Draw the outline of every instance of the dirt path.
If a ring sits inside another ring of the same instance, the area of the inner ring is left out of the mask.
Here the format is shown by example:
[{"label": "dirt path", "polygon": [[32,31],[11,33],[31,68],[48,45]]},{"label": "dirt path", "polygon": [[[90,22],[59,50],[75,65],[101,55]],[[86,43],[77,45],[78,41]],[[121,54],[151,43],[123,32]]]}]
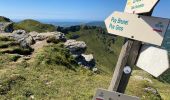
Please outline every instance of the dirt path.
[{"label": "dirt path", "polygon": [[42,40],[44,41],[35,41],[37,42],[33,45],[31,45],[31,48],[35,49],[34,50],[31,55],[29,55],[22,57],[21,58],[17,60],[18,61],[14,63],[18,63],[24,60],[23,59],[23,58],[26,59],[28,58],[27,62],[29,63],[33,62],[35,57],[36,57],[36,55],[41,49],[42,48],[45,46],[46,46],[49,44],[45,41],[47,40]]},{"label": "dirt path", "polygon": [[35,55],[39,50],[40,49],[49,44],[45,41],[47,40],[42,40],[44,41],[37,41],[34,45],[30,46],[34,49],[34,51],[31,56],[34,57]]}]

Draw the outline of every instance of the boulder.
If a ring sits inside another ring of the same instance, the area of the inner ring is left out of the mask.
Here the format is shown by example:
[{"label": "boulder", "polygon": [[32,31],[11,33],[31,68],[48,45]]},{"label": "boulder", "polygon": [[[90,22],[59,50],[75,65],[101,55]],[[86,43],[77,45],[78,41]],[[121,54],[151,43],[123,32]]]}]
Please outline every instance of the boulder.
[{"label": "boulder", "polygon": [[34,38],[33,40],[32,36],[27,33],[25,32],[27,31],[21,30],[17,30],[12,33],[12,38],[13,38],[20,43],[21,47],[25,48],[29,48],[30,46],[31,45],[35,43]]},{"label": "boulder", "polygon": [[34,31],[32,32],[28,33],[34,38],[40,33]]},{"label": "boulder", "polygon": [[69,40],[67,40],[64,44],[66,48],[68,48],[72,54],[76,55],[80,55],[85,52],[85,50],[87,46],[85,42],[83,41]]},{"label": "boulder", "polygon": [[[52,38],[57,41],[65,41],[66,39],[64,34],[60,32],[48,32],[46,33],[40,33],[35,35],[31,35],[33,36],[35,40],[41,41],[47,39],[47,40]],[[32,32],[31,34],[33,34]]]},{"label": "boulder", "polygon": [[85,67],[93,70],[93,69],[95,66],[96,65],[95,60],[92,54],[87,55],[83,54],[82,54],[77,58],[76,59],[79,65],[83,65]]},{"label": "boulder", "polygon": [[0,22],[0,33],[5,33],[5,32],[9,33],[13,31],[13,23],[11,22]]},{"label": "boulder", "polygon": [[92,62],[90,61],[94,60],[93,55],[91,54],[87,55],[83,54],[81,56],[83,57],[86,62]]}]

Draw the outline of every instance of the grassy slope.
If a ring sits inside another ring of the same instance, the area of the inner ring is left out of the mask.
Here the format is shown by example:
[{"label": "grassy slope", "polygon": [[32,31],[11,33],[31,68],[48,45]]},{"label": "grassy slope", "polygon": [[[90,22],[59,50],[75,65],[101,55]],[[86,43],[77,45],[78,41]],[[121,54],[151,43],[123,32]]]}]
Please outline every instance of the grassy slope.
[{"label": "grassy slope", "polygon": [[19,29],[23,29],[29,32],[31,31],[44,32],[52,31],[56,31],[56,27],[54,25],[48,24],[44,24],[34,20],[28,19],[29,20],[24,20],[18,23],[16,23],[14,24],[14,28],[15,30]]},{"label": "grassy slope", "polygon": [[0,17],[0,22],[11,22],[11,20],[5,17],[1,16]]},{"label": "grassy slope", "polygon": [[[110,52],[106,49],[110,46],[106,45],[109,44],[109,40],[114,37],[107,36],[104,34],[99,33],[96,29],[90,30],[83,30],[83,29],[77,32],[71,32],[71,34],[79,34],[80,36],[81,37],[77,39],[80,40],[81,40],[86,42],[88,46],[87,51],[89,53],[93,53],[95,57],[96,60],[97,58],[97,67],[103,71],[110,75],[113,71],[115,64],[116,64],[118,55],[119,55],[123,39],[119,37],[117,37],[115,43],[110,45],[112,49],[110,49],[114,51],[112,53],[108,53]],[[170,98],[170,96],[167,94],[170,92],[169,88],[170,88],[169,82],[170,84],[169,77],[170,76],[168,72],[159,78],[160,80],[160,81],[150,76],[150,75],[143,71],[139,70],[135,70],[133,74],[133,77],[131,77],[126,93],[130,95],[134,95],[141,97],[142,100],[159,100],[160,98],[155,96],[150,93],[146,93],[144,92],[144,88],[146,88],[149,86],[158,89],[158,91],[161,95],[161,97],[165,100],[169,100]],[[145,81],[135,79],[134,76],[143,76],[144,78],[148,78],[152,80],[155,83],[151,84]],[[68,38],[70,35],[69,33],[69,35]],[[164,81],[165,83],[162,82]]]},{"label": "grassy slope", "polygon": [[[38,52],[37,56],[34,61],[35,62],[28,63],[24,61],[23,62],[19,62],[14,65],[14,64],[11,67],[10,63],[14,63],[15,62],[10,61],[6,61],[7,63],[0,67],[0,80],[1,78],[0,85],[1,85],[0,90],[0,98],[1,100],[8,99],[12,99],[16,100],[17,99],[21,100],[20,99],[24,100],[30,98],[30,96],[35,96],[33,97],[37,100],[43,99],[47,100],[51,99],[70,100],[88,100],[92,99],[94,93],[96,88],[107,88],[110,78],[108,75],[104,74],[96,74],[86,69],[80,67],[74,64],[74,62],[71,57],[68,53],[62,46],[56,45],[52,45],[45,47]],[[67,66],[63,66],[68,63],[71,65]],[[2,58],[6,55],[1,55]]]},{"label": "grassy slope", "polygon": [[[170,100],[170,95],[169,97],[170,89],[170,85],[168,79],[167,82],[165,78],[164,81],[164,82],[157,80],[159,79],[154,78],[150,75],[144,71],[140,70],[135,70],[132,75],[130,79],[130,81],[128,85],[126,93],[130,95],[134,95],[140,97],[141,97],[142,100],[162,100],[158,97],[157,97],[154,95],[148,92],[144,92],[144,88],[151,87],[157,89],[158,93],[159,92],[162,99],[163,100]],[[142,76],[142,77],[150,79],[153,82],[151,83],[145,80],[139,80],[134,77],[135,76]],[[170,73],[169,75],[168,78],[170,75]]]},{"label": "grassy slope", "polygon": [[113,68],[115,67],[119,53],[121,48],[122,42],[123,39],[119,37],[117,37],[115,43],[113,43],[112,38],[113,40],[114,36],[110,36],[105,34],[104,32],[102,35],[102,33],[97,30],[99,29],[88,29],[90,30],[81,29],[81,30],[77,32],[71,33],[69,34],[78,34],[80,35],[80,39],[79,37],[78,40],[85,41],[85,42],[87,45],[88,46],[87,51],[88,55],[90,53],[94,54],[95,59],[97,63],[97,67],[101,70],[107,73],[111,73],[113,72]]},{"label": "grassy slope", "polygon": [[[105,45],[111,42],[105,42],[110,40],[110,37],[105,37],[105,35],[98,35],[96,30],[83,30],[74,33],[82,36],[77,40],[85,40],[88,46],[87,52],[94,54],[97,60],[97,64],[100,69],[106,73],[96,74],[84,69],[77,66],[75,70],[71,70],[68,66],[64,66],[64,64],[71,61],[67,53],[63,52],[63,48],[57,45],[48,46],[41,50],[39,52],[34,62],[28,63],[24,61],[22,62],[14,62],[17,57],[6,54],[1,54],[0,57],[0,95],[0,99],[4,100],[5,99],[20,99],[24,100],[30,98],[30,96],[34,96],[35,99],[43,99],[47,100],[51,99],[70,100],[91,100],[96,88],[103,88],[107,89],[109,85],[111,78],[112,69],[116,63],[116,58],[119,54],[122,42],[122,38],[117,38],[116,44],[111,44],[112,48],[108,50],[109,45]],[[151,87],[157,88],[161,96],[165,100],[169,100],[170,98],[169,94],[170,90],[169,91],[170,85],[163,82],[168,82],[169,77],[168,73],[159,81],[155,79],[143,71],[139,70],[135,70],[130,80],[126,93],[131,95],[138,96],[142,98],[142,100],[159,100],[159,98],[153,97],[152,94],[144,92],[143,88],[150,86]],[[150,79],[154,82],[152,84],[145,81],[137,80],[133,77],[137,75],[142,76]],[[0,44],[3,45],[14,40],[4,38],[0,38]],[[64,63],[54,63],[58,61],[62,61]],[[13,49],[13,46],[9,46],[8,49]],[[61,48],[61,50],[57,50],[52,48]],[[38,64],[37,62],[42,62]],[[77,65],[73,65],[73,67]],[[112,56],[109,55],[114,55]]]}]

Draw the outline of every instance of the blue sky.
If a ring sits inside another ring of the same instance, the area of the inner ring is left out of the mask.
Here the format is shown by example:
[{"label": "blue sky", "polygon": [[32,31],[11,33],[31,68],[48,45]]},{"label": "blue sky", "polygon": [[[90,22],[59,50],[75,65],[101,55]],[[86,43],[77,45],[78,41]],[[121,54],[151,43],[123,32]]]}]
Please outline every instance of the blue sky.
[{"label": "blue sky", "polygon": [[[81,20],[92,21],[103,20],[108,16],[114,11],[123,11],[126,3],[126,0],[1,0],[0,3],[0,14],[1,16],[5,16],[12,19],[48,19],[67,20]],[[154,16],[161,17],[170,18],[170,0],[161,0],[160,2],[154,11]]]}]

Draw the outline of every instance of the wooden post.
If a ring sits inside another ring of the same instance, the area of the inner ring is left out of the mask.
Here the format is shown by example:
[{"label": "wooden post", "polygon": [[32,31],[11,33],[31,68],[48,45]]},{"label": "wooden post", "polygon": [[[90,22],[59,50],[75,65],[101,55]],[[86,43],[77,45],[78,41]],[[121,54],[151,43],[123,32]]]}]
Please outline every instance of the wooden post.
[{"label": "wooden post", "polygon": [[127,74],[125,74],[124,69],[127,65],[128,66],[131,68],[132,71],[132,69],[135,64],[136,60],[138,56],[138,55],[142,42],[133,40],[127,40],[123,46],[118,60],[114,73],[109,89],[110,91],[114,91],[122,93],[124,93],[125,90],[129,79],[131,74],[131,72]]},{"label": "wooden post", "polygon": [[[140,49],[142,44],[142,42],[134,40],[128,39],[123,46],[120,54],[119,57],[114,73],[108,90],[111,91],[115,91],[120,93],[124,93],[128,83],[130,77],[134,66],[136,63],[137,57],[138,59]],[[153,8],[151,11],[152,12],[141,14],[139,15],[151,16],[153,11],[154,7]],[[125,70],[124,69],[127,67],[127,65],[130,70],[131,71],[127,73],[123,71]]]}]

